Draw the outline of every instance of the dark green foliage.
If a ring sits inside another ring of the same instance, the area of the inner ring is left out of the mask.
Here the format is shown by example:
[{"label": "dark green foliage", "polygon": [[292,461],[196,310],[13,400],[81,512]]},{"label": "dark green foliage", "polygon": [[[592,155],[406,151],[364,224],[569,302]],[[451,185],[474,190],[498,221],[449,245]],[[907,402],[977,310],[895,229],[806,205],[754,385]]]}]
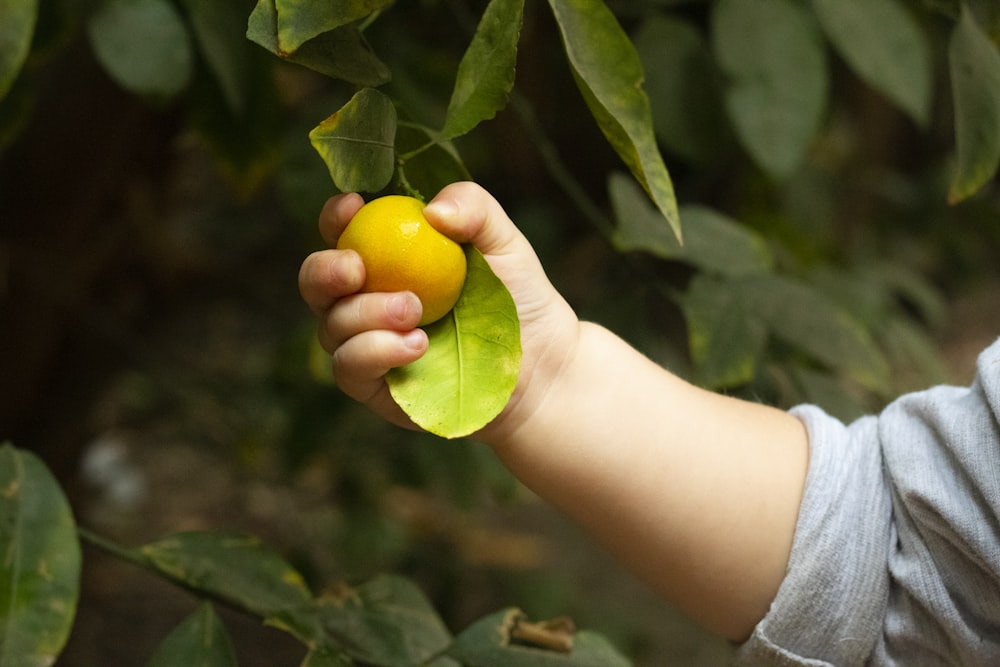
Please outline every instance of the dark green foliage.
[{"label": "dark green foliage", "polygon": [[[19,149],[18,140],[95,131],[92,116],[69,128],[31,126],[44,104],[78,105],[53,93],[50,76],[84,49],[121,94],[163,121],[163,135],[126,134],[177,152],[195,144],[207,153],[230,189],[226,205],[189,216],[212,220],[206,256],[233,264],[219,290],[245,289],[235,274],[278,245],[304,252],[319,247],[310,227],[325,198],[338,189],[432,195],[446,183],[474,177],[493,191],[536,246],[555,282],[583,316],[602,320],[678,372],[708,387],[786,406],[810,400],[845,418],[878,408],[898,392],[950,379],[937,346],[951,296],[993,271],[1000,248],[1000,200],[995,182],[1000,155],[1000,11],[992,0],[792,0],[645,2],[562,1],[418,2],[288,0],[10,0],[0,3],[0,151]],[[139,364],[134,403],[165,397],[195,415],[209,397],[224,397],[239,426],[206,436],[248,470],[259,455],[286,478],[313,465],[329,474],[331,520],[300,540],[313,543],[286,558],[252,537],[187,531],[129,550],[82,531],[88,541],[212,602],[204,602],[151,654],[150,665],[232,665],[234,649],[214,606],[234,607],[302,642],[304,667],[363,665],[625,665],[607,638],[579,631],[570,654],[517,642],[510,631],[526,617],[516,609],[461,616],[465,592],[454,569],[467,516],[517,494],[517,485],[486,450],[472,443],[445,443],[375,424],[329,386],[328,360],[311,339],[313,324],[303,312],[263,360],[241,359],[241,376],[230,383],[194,368],[202,383],[155,383]],[[0,667],[51,664],[78,618],[79,542],[64,493],[37,456],[9,446],[0,447],[0,547]],[[151,184],[115,171],[133,216],[148,215]],[[83,182],[94,157],[52,141],[43,148]],[[550,575],[548,587],[524,583],[520,595],[564,602],[568,597]],[[23,188],[0,197],[0,225],[9,224],[18,197],[40,196]],[[117,127],[101,127],[89,150],[115,147]],[[68,237],[76,255],[93,256],[87,230]],[[620,626],[608,625],[637,656],[643,641]],[[18,249],[0,226],[0,269]],[[130,249],[156,244],[126,229]],[[364,582],[317,593],[332,578]],[[293,285],[294,268],[275,280]],[[324,568],[315,553],[334,555]]]}]

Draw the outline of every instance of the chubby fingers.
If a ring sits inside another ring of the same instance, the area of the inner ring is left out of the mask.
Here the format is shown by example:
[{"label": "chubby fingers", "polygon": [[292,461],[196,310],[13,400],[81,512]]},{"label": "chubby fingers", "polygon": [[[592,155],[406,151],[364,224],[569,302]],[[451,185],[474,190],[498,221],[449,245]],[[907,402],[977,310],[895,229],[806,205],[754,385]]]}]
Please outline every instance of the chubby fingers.
[{"label": "chubby fingers", "polygon": [[328,199],[321,210],[319,218],[319,230],[322,237],[329,247],[335,247],[338,239],[350,220],[365,202],[358,193],[346,193],[336,195]]},{"label": "chubby fingers", "polygon": [[371,402],[385,385],[384,377],[391,369],[403,366],[419,358],[427,349],[427,336],[420,328],[403,332],[384,330],[372,330],[356,335],[334,350],[332,357],[333,377],[338,387],[351,398],[363,403]]},{"label": "chubby fingers", "polygon": [[409,332],[416,328],[422,314],[422,306],[420,300],[412,292],[394,292],[392,293],[359,293],[341,299],[326,312],[320,319],[319,339],[321,344],[328,352],[332,353],[355,337],[366,332],[382,330],[402,334]]},{"label": "chubby fingers", "polygon": [[384,377],[390,370],[413,362],[426,352],[428,344],[427,334],[416,326],[422,311],[419,300],[411,292],[361,294],[346,298],[335,305],[321,324],[320,341],[331,354],[333,378],[338,387],[348,396],[366,405],[399,425],[413,427],[412,423],[390,397]]},{"label": "chubby fingers", "polygon": [[365,280],[365,268],[360,256],[352,250],[324,250],[310,254],[301,265],[298,278],[299,290],[303,299],[313,313],[319,315],[326,312],[341,298],[353,294],[362,288]]}]

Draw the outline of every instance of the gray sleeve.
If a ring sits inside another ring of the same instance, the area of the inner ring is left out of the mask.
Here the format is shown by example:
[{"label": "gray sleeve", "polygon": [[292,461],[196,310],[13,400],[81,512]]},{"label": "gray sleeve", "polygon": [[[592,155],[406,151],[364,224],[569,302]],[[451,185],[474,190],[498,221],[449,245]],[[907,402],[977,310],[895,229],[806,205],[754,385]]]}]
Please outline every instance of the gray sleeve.
[{"label": "gray sleeve", "polygon": [[810,405],[792,411],[806,424],[810,441],[810,465],[787,573],[770,610],[738,652],[738,665],[1000,665],[1000,364],[1000,340],[979,356],[977,379],[970,388],[941,387],[901,397],[877,417],[866,417],[847,427]]}]

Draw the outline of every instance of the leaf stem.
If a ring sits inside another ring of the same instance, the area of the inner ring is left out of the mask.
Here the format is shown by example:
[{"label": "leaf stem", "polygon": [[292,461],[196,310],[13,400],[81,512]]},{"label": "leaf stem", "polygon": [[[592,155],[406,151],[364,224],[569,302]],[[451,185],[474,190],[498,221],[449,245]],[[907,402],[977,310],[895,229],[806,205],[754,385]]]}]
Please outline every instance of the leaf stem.
[{"label": "leaf stem", "polygon": [[81,526],[77,526],[77,531],[81,541],[85,542],[116,558],[153,571],[158,572],[144,556],[140,552],[122,546]]}]

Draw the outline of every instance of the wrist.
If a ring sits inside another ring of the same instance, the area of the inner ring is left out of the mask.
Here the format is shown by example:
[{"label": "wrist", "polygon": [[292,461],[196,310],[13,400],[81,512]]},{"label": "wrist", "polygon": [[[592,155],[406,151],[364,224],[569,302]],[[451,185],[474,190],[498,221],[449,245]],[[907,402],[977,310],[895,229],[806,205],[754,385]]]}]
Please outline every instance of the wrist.
[{"label": "wrist", "polygon": [[575,394],[574,383],[594,333],[604,329],[596,324],[573,319],[562,335],[551,337],[542,347],[543,352],[535,357],[538,361],[522,369],[517,388],[509,404],[498,418],[476,436],[497,451],[508,449],[516,442],[538,440],[552,424],[564,420],[567,406],[562,402]]}]

